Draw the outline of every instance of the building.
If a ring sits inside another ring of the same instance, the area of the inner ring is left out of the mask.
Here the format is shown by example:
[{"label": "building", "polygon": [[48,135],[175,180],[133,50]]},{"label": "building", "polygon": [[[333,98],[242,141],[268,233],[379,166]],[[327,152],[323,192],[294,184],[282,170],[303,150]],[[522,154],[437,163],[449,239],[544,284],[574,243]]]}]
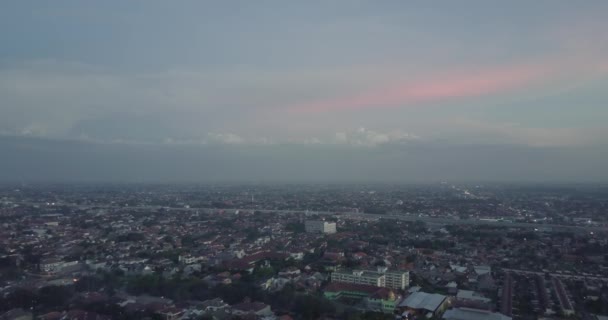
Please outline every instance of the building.
[{"label": "building", "polygon": [[468,290],[458,290],[456,297],[456,299],[457,299],[461,301],[467,301],[483,303],[490,303],[491,299],[488,298],[477,292],[472,291]]},{"label": "building", "polygon": [[175,320],[179,319],[183,316],[184,312],[184,310],[179,308],[173,307],[167,307],[157,312],[163,319],[168,320]]},{"label": "building", "polygon": [[415,315],[415,314],[431,316],[436,316],[442,313],[448,306],[449,302],[446,296],[439,294],[432,294],[418,291],[411,294],[397,305],[399,306],[397,307],[409,315]]},{"label": "building", "polygon": [[447,310],[444,314],[442,319],[447,320],[511,320],[512,318],[499,313],[483,310],[468,308],[456,308]]},{"label": "building", "polygon": [[405,271],[388,271],[384,270],[385,280],[385,287],[394,289],[398,289],[405,290],[409,285],[409,272]]},{"label": "building", "polygon": [[58,259],[44,259],[40,262],[39,266],[41,271],[46,272],[52,272],[61,269],[63,265],[63,261],[62,261]]},{"label": "building", "polygon": [[186,264],[193,264],[199,260],[197,258],[190,255],[181,255],[178,257],[178,261],[181,263]]},{"label": "building", "polygon": [[305,224],[305,228],[306,232],[313,233],[318,233],[331,234],[336,233],[336,223],[332,222],[322,221],[306,221]]},{"label": "building", "polygon": [[566,293],[565,289],[561,280],[556,277],[553,277],[552,279],[556,295],[557,295],[561,310],[566,316],[573,315],[574,313],[574,309],[570,300],[567,294]]},{"label": "building", "polygon": [[391,289],[385,288],[381,288],[366,298],[366,304],[368,309],[372,311],[379,311],[387,313],[393,313],[402,296],[395,294]]},{"label": "building", "polygon": [[232,306],[232,314],[239,316],[257,316],[261,317],[268,316],[272,316],[274,315],[272,311],[270,306],[260,302],[243,302]]},{"label": "building", "polygon": [[47,273],[51,273],[58,272],[65,268],[79,264],[78,263],[78,261],[63,261],[59,259],[44,259],[40,262],[39,266],[41,271]]},{"label": "building", "polygon": [[381,289],[376,286],[367,285],[361,284],[357,284],[341,283],[331,282],[324,290],[324,294],[325,298],[332,300],[338,299],[342,297],[346,297],[360,299],[370,296],[378,290]]},{"label": "building", "polygon": [[355,270],[351,271],[339,270],[331,273],[331,281],[334,282],[352,284],[368,285],[378,287],[384,287],[386,283],[384,275],[373,271]]},{"label": "building", "polygon": [[12,309],[3,314],[0,314],[0,319],[21,320],[31,320],[33,319],[33,315],[31,312],[18,308],[14,309]]},{"label": "building", "polygon": [[354,270],[350,271],[344,270],[340,270],[336,271],[331,274],[331,281],[334,282],[354,284],[370,285],[378,287],[385,287],[387,288],[403,290],[409,286],[409,272],[397,271],[387,271],[386,268],[378,268],[378,271],[364,270]]},{"label": "building", "polygon": [[397,294],[390,289],[386,288],[380,288],[376,286],[357,284],[337,283],[335,282],[330,284],[325,288],[324,295],[327,299],[334,300],[344,297],[355,299],[362,299],[368,310],[373,311],[378,311],[388,313],[392,313],[400,300],[401,296]]},{"label": "building", "polygon": [[207,300],[202,302],[200,306],[202,307],[205,312],[215,312],[219,310],[223,310],[229,307],[221,298],[215,298],[213,299]]}]

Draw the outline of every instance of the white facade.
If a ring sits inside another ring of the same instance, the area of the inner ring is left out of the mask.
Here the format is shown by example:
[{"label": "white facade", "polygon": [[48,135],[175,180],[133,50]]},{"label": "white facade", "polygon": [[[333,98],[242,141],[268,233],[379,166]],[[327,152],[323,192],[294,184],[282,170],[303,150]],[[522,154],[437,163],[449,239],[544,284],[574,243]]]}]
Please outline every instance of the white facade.
[{"label": "white facade", "polygon": [[57,270],[60,269],[63,263],[62,261],[44,261],[40,263],[40,267],[41,271],[48,272],[52,272]]},{"label": "white facade", "polygon": [[331,282],[337,282],[355,284],[373,285],[373,286],[390,288],[403,290],[409,286],[409,272],[380,270],[379,272],[373,271],[368,271],[356,270],[354,271],[337,271],[331,274]]},{"label": "white facade", "polygon": [[304,253],[302,252],[292,252],[288,254],[291,255],[289,256],[295,260],[302,260],[304,257]]},{"label": "white facade", "polygon": [[306,221],[305,224],[305,228],[306,232],[315,233],[320,233],[331,234],[336,233],[337,229],[336,228],[336,223],[323,221]]},{"label": "white facade", "polygon": [[57,272],[65,268],[79,264],[78,263],[78,261],[71,261],[67,262],[58,260],[49,260],[45,261],[40,262],[40,270],[44,272],[50,273]]},{"label": "white facade", "polygon": [[[201,261],[205,260],[205,258],[201,256],[194,256],[187,254],[185,255],[181,255],[178,257],[178,261],[183,264],[187,264],[186,265],[197,263]],[[145,262],[147,261],[142,261]]]},{"label": "white facade", "polygon": [[406,272],[400,271],[388,271],[384,273],[386,278],[385,285],[388,288],[405,290],[409,285],[409,272],[405,271]]},{"label": "white facade", "polygon": [[336,271],[331,274],[331,282],[337,282],[355,284],[370,285],[380,287],[385,287],[385,279],[384,275],[371,271],[363,271],[357,270],[355,271]]}]

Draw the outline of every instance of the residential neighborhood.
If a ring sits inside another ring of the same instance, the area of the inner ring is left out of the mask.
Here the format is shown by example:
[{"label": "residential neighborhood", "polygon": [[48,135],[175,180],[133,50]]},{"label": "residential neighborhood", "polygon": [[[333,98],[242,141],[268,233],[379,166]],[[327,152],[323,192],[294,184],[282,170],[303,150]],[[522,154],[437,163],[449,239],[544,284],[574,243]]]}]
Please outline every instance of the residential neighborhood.
[{"label": "residential neighborhood", "polygon": [[[593,215],[593,231],[587,231],[575,221],[561,226],[554,221],[572,216],[574,208],[563,211],[553,210],[542,219],[543,210],[524,210],[513,194],[505,199],[488,198],[488,191],[480,189],[477,196],[462,196],[460,189],[439,185],[433,195],[425,187],[371,191],[312,193],[304,187],[276,194],[272,190],[235,187],[211,191],[205,187],[182,190],[136,186],[79,191],[57,188],[4,187],[0,192],[1,293],[2,319],[304,319],[318,318],[377,319],[532,319],[530,315],[543,319],[600,319],[608,310],[607,244],[604,222]],[[448,220],[456,211],[445,212],[442,202],[458,200],[461,215],[477,216],[478,223],[425,222],[398,217],[425,213]],[[511,218],[521,224],[487,223],[475,212],[491,205],[503,207],[494,212],[520,212]],[[361,213],[374,203],[392,213]],[[580,203],[585,209],[593,205],[606,206],[606,199]],[[548,194],[554,208],[560,199]],[[530,220],[553,220],[550,226]],[[401,191],[404,201],[394,201]],[[535,209],[536,199],[527,204]]]}]

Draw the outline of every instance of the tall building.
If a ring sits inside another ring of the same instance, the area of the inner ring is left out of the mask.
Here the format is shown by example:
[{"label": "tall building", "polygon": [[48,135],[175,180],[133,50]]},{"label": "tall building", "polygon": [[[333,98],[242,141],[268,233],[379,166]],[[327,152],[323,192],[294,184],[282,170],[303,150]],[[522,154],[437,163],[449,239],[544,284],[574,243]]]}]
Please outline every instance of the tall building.
[{"label": "tall building", "polygon": [[384,274],[386,279],[385,282],[385,287],[395,289],[399,289],[403,290],[409,286],[409,272],[405,271],[406,272],[400,271],[386,271]]},{"label": "tall building", "polygon": [[362,270],[355,270],[351,271],[343,270],[339,270],[331,274],[331,281],[334,282],[354,284],[361,284],[403,290],[409,286],[409,273],[406,271],[387,271],[386,268],[378,268],[378,271]]},{"label": "tall building", "polygon": [[305,224],[305,228],[306,232],[315,233],[320,233],[331,234],[336,233],[336,223],[323,221],[306,221]]}]

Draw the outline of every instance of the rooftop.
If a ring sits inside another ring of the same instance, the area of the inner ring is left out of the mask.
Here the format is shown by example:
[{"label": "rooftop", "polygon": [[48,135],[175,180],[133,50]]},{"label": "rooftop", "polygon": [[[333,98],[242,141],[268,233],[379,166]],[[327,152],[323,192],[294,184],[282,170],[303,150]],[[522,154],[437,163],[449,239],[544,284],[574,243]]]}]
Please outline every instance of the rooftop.
[{"label": "rooftop", "polygon": [[467,308],[454,308],[446,311],[443,316],[443,319],[448,320],[511,320],[511,318],[502,314],[483,310]]},{"label": "rooftop", "polygon": [[403,300],[399,305],[399,307],[407,307],[413,309],[422,309],[434,312],[434,311],[438,309],[441,304],[446,300],[446,296],[438,294],[433,294],[422,292],[415,292]]}]

